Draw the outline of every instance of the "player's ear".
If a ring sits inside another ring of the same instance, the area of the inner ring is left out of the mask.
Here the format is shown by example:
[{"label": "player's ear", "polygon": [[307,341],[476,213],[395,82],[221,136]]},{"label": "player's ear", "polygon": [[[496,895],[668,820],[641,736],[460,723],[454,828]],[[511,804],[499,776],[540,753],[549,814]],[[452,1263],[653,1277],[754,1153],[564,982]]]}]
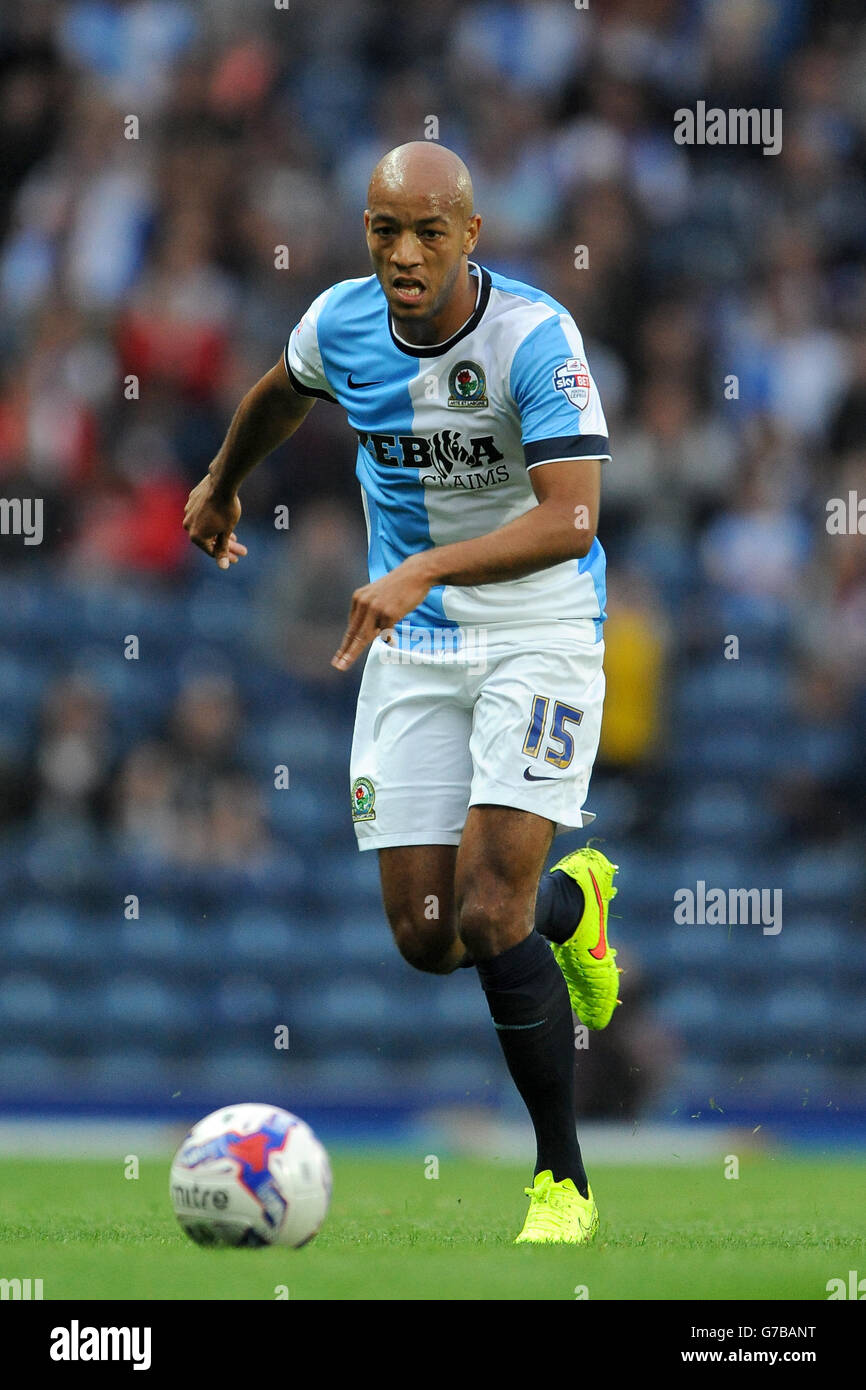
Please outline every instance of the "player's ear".
[{"label": "player's ear", "polygon": [[480,215],[475,214],[468,220],[465,233],[463,250],[465,254],[471,253],[476,246],[482,221]]},{"label": "player's ear", "polygon": [[365,232],[369,232],[371,217],[369,209],[365,209],[363,217],[364,217],[364,224]]}]

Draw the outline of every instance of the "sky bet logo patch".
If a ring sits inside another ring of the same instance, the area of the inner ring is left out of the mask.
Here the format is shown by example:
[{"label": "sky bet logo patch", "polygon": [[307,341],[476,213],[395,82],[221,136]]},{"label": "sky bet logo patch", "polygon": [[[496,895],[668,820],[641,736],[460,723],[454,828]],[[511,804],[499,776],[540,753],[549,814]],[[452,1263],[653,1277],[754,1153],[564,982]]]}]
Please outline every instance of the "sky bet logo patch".
[{"label": "sky bet logo patch", "polygon": [[458,363],[449,373],[449,391],[448,406],[454,408],[487,408],[486,381],[483,369],[475,362],[465,360]]},{"label": "sky bet logo patch", "polygon": [[556,389],[561,391],[578,410],[583,410],[588,403],[590,392],[590,377],[586,363],[577,358],[571,358],[559,366],[554,373],[553,382]]}]

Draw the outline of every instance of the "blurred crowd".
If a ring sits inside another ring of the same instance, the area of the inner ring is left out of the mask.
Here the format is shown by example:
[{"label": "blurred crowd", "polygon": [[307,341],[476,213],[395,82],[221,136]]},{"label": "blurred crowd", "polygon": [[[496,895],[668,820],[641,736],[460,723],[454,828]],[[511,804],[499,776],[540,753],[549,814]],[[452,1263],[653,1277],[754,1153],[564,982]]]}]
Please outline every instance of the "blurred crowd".
[{"label": "blurred crowd", "polygon": [[[610,556],[609,698],[601,765],[657,795],[668,741],[665,692],[679,656],[707,641],[707,611],[765,619],[791,634],[791,672],[802,717],[818,725],[861,720],[866,712],[866,551],[861,534],[828,535],[826,502],[866,487],[866,19],[849,0],[593,0],[583,9],[560,0],[462,0],[272,5],[203,0],[6,0],[0,24],[0,493],[46,500],[45,542],[29,553],[13,535],[0,537],[5,566],[53,566],[60,586],[103,580],[183,589],[205,563],[179,528],[183,501],[214,455],[239,397],[280,355],[285,338],[312,298],[337,279],[369,273],[361,221],[369,170],[390,146],[431,134],[466,157],[483,220],[479,260],[550,291],[570,308],[580,326],[608,415],[615,459],[606,465],[601,536]],[[132,747],[111,774],[100,775],[100,693],[74,684],[51,689],[18,806],[22,815],[64,805],[58,767],[93,814],[186,855],[228,842],[243,856],[261,819],[254,790],[221,751],[217,693],[192,689],[166,717],[162,742]],[[244,527],[273,531],[274,507],[289,506],[293,526],[269,556],[249,611],[256,650],[303,679],[328,684],[327,662],[363,562],[363,528],[353,472],[354,440],[339,411],[320,403],[292,442],[244,485]],[[747,146],[687,147],[673,142],[674,111],[699,100],[718,105],[782,108],[782,152]],[[779,806],[833,804],[843,830],[864,813],[852,768],[791,763],[778,772]],[[196,798],[230,820],[203,837],[191,832]],[[288,269],[275,267],[278,247],[288,248]]]}]

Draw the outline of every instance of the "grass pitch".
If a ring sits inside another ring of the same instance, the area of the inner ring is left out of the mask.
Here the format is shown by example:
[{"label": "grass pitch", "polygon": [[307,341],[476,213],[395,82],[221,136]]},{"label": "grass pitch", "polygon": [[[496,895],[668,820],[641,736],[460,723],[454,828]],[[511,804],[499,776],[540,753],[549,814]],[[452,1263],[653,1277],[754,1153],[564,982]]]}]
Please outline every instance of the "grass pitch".
[{"label": "grass pitch", "polygon": [[42,1278],[45,1300],[273,1300],[284,1286],[291,1300],[557,1300],[827,1299],[826,1282],[863,1265],[863,1167],[850,1162],[743,1157],[738,1180],[724,1178],[724,1163],[656,1167],[595,1165],[591,1176],[602,1219],[599,1237],[590,1249],[513,1247],[528,1203],[521,1190],[529,1179],[526,1168],[442,1156],[438,1179],[426,1179],[423,1157],[332,1152],[335,1185],[331,1212],[316,1242],[302,1250],[207,1250],[194,1246],[176,1224],[168,1201],[168,1162],[142,1161],[138,1180],[124,1178],[124,1162],[0,1159],[0,1277]]}]

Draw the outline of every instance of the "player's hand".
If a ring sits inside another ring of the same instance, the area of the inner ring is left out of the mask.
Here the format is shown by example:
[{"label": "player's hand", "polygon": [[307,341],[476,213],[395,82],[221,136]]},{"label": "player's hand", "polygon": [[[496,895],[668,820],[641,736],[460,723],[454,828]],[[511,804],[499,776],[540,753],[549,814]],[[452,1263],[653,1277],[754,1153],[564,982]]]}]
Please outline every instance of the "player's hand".
[{"label": "player's hand", "polygon": [[347,670],[378,633],[392,628],[423,601],[433,582],[426,571],[425,552],[411,556],[394,570],[377,580],[356,590],[353,594],[347,629],[341,644],[331,663],[338,670]]},{"label": "player's hand", "polygon": [[226,497],[217,492],[212,476],[208,475],[190,492],[185,508],[183,525],[193,543],[214,559],[221,569],[226,569],[248,553],[246,547],[238,542],[234,529],[241,515],[241,504],[236,494]]}]

